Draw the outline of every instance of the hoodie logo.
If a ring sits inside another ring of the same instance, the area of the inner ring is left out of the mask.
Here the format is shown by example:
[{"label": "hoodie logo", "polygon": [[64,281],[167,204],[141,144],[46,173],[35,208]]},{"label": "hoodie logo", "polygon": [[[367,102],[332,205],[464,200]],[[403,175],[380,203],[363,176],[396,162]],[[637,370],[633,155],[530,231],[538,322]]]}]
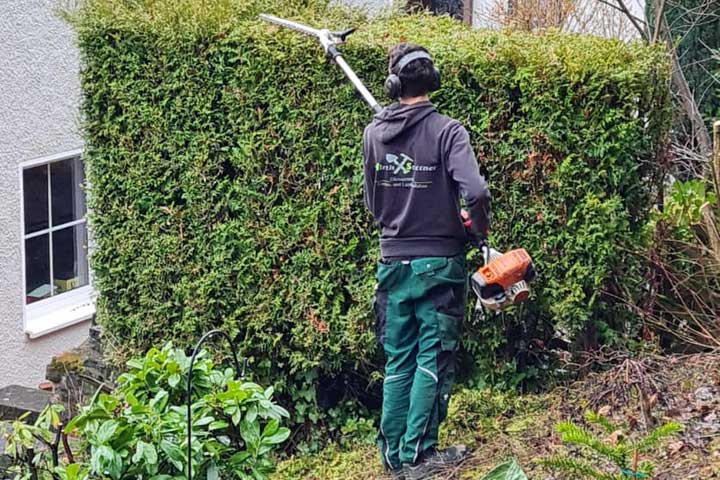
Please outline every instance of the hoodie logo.
[{"label": "hoodie logo", "polygon": [[414,163],[413,159],[406,155],[401,153],[399,157],[393,154],[386,154],[386,160],[390,165],[394,165],[395,167],[393,174],[397,174],[401,173],[408,174],[412,171],[412,167]]},{"label": "hoodie logo", "polygon": [[413,159],[409,156],[401,152],[399,155],[388,153],[385,156],[385,164],[378,162],[375,166],[376,171],[392,171],[392,175],[408,175],[415,171],[426,171],[431,172],[436,170],[438,166],[428,166],[416,165]]}]

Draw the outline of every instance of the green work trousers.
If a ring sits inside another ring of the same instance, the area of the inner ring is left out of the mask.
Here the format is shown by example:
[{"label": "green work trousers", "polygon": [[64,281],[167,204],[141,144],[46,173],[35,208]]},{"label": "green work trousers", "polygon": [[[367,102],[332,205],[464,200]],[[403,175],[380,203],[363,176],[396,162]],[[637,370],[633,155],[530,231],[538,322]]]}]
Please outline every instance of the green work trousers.
[{"label": "green work trousers", "polygon": [[383,389],[383,405],[378,444],[384,466],[392,470],[399,468],[403,463],[417,463],[424,451],[437,445],[438,427],[446,416],[455,372],[455,359],[461,330],[465,304],[467,283],[467,272],[464,255],[452,257],[430,257],[404,261],[383,261],[378,264],[375,300],[376,332],[387,356]]}]

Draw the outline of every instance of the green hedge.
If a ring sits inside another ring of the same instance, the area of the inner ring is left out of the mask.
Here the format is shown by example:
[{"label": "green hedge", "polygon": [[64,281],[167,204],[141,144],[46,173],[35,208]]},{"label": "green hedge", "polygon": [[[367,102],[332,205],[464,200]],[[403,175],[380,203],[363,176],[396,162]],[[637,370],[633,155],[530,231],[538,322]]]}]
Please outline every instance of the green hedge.
[{"label": "green hedge", "polygon": [[498,352],[510,357],[530,348],[532,337],[550,334],[555,327],[572,337],[591,326],[618,328],[623,310],[613,295],[638,290],[640,266],[631,254],[638,244],[661,171],[654,159],[666,136],[668,121],[668,69],[662,50],[595,38],[550,33],[543,36],[470,30],[448,18],[394,15],[365,24],[361,15],[299,2],[282,2],[283,7],[238,0],[88,0],[72,15],[82,55],[83,118],[95,249],[92,259],[98,296],[98,318],[122,350],[143,350],[171,339],[189,344],[211,327],[221,327],[239,338],[239,347],[252,357],[251,370],[275,381],[280,390],[312,404],[316,376],[346,370],[367,377],[378,366],[370,304],[378,239],[362,203],[360,137],[371,115],[336,67],[328,65],[314,41],[255,20],[261,7],[274,12],[290,12],[316,25],[361,27],[342,50],[359,74],[379,97],[389,47],[402,39],[426,44],[443,74],[443,88],[432,97],[441,110],[466,124],[494,197],[492,242],[503,248],[523,246],[533,254],[540,274],[533,300],[517,315],[471,323],[465,345],[478,367],[490,368]]}]

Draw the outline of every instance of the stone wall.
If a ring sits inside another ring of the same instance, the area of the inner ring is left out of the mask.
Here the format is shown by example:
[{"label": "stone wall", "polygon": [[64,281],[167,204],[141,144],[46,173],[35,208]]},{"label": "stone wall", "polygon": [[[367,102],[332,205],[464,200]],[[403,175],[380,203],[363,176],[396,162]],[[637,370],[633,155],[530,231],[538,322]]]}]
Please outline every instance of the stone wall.
[{"label": "stone wall", "polygon": [[116,373],[104,360],[101,346],[102,328],[94,324],[90,329],[90,333],[86,341],[76,348],[63,353],[53,358],[46,370],[46,379],[52,383],[55,400],[64,404],[70,417],[74,416],[78,405],[87,404],[98,390],[108,391],[112,389]]}]

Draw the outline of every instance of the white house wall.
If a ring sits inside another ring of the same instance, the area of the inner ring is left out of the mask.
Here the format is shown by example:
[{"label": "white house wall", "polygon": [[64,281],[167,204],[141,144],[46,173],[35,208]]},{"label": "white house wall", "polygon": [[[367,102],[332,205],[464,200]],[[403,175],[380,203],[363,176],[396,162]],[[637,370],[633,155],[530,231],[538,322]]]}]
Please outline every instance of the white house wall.
[{"label": "white house wall", "polygon": [[79,100],[78,55],[71,28],[55,15],[56,8],[68,0],[0,0],[0,386],[11,384],[36,386],[44,380],[45,367],[53,356],[78,345],[87,337],[88,326],[87,322],[32,340],[24,334],[23,311],[24,291],[21,254],[22,233],[19,164],[28,160],[82,148],[77,118]]}]

